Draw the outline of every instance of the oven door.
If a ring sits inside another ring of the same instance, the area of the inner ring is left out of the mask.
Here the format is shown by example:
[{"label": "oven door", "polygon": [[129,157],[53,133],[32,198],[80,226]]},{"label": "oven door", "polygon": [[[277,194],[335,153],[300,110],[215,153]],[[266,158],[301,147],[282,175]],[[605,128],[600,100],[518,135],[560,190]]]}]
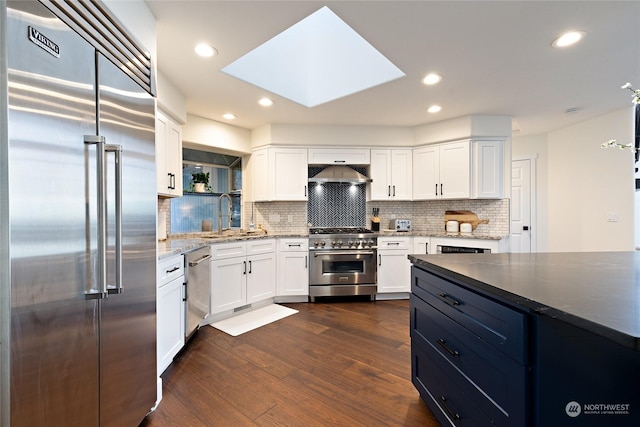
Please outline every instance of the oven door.
[{"label": "oven door", "polygon": [[356,250],[310,251],[309,280],[309,285],[330,285],[353,284],[375,284],[377,278],[376,271],[376,249],[368,250]]}]

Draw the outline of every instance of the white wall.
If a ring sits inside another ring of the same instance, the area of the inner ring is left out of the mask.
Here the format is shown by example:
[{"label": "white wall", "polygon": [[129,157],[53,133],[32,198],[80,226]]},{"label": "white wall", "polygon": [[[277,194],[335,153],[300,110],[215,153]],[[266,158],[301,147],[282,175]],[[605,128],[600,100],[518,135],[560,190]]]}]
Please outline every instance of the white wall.
[{"label": "white wall", "polygon": [[184,125],[187,119],[186,104],[185,98],[173,84],[162,73],[158,72],[157,75],[157,107],[179,124]]},{"label": "white wall", "polygon": [[193,115],[187,114],[187,124],[183,128],[183,144],[185,147],[231,154],[238,156],[251,153],[251,131],[234,126]]},{"label": "white wall", "polygon": [[536,176],[535,213],[536,223],[532,225],[532,233],[535,233],[538,252],[548,252],[548,190],[548,171],[547,134],[528,136],[521,137],[513,136],[512,151],[513,158],[524,156],[534,156],[536,159]]},{"label": "white wall", "polygon": [[[548,251],[618,251],[634,249],[634,184],[633,179],[634,173],[633,155],[629,150],[601,149],[600,144],[608,140],[631,141],[633,133],[633,108],[627,108],[563,129],[548,134],[548,217]],[[618,222],[607,222],[608,212],[617,214]]]}]

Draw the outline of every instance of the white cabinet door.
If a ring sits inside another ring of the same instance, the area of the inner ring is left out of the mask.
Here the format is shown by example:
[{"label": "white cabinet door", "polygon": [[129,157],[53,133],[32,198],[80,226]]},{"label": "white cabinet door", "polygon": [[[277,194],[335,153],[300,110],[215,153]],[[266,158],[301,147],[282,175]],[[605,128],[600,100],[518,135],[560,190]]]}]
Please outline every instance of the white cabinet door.
[{"label": "white cabinet door", "polygon": [[180,276],[167,283],[157,289],[157,311],[156,315],[157,323],[157,371],[158,377],[170,365],[173,359],[178,352],[184,345],[185,319],[183,295],[184,291],[184,276]]},{"label": "white cabinet door", "polygon": [[413,184],[414,188],[413,193],[414,200],[452,199],[462,199],[470,197],[470,155],[469,140],[450,143],[440,144],[415,149],[413,153]]},{"label": "white cabinet door", "polygon": [[246,257],[236,257],[211,261],[211,307],[212,314],[218,313],[233,309],[242,306],[246,304],[246,286],[247,264]]},{"label": "white cabinet door", "polygon": [[308,278],[309,274],[308,269],[308,238],[280,238],[278,242],[277,267],[277,285],[276,296],[309,296]]},{"label": "white cabinet door", "polygon": [[378,272],[377,270],[378,281],[377,285],[378,293],[391,293],[410,292],[411,288],[410,268],[411,264],[408,258],[410,251],[411,238],[407,237],[378,237]]},{"label": "white cabinet door", "polygon": [[384,149],[371,149],[371,200],[412,200],[412,150],[408,149],[400,149],[396,150]]},{"label": "white cabinet door", "polygon": [[252,152],[250,159],[250,163],[252,182],[252,187],[253,201],[269,201],[269,157],[267,149],[261,149]]},{"label": "white cabinet door", "polygon": [[325,165],[330,164],[353,165],[370,165],[370,150],[361,148],[329,148],[325,149],[317,148],[310,148],[308,151],[308,164],[314,164]]},{"label": "white cabinet door", "polygon": [[371,164],[370,169],[372,182],[371,183],[371,200],[387,200],[391,198],[391,154],[390,150],[371,149]]},{"label": "white cabinet door", "polygon": [[306,149],[282,148],[269,148],[269,159],[270,171],[269,175],[270,195],[270,200],[283,201],[307,201],[308,170]]},{"label": "white cabinet door", "polygon": [[502,199],[504,194],[504,141],[499,140],[472,141],[473,159],[472,166],[472,198],[483,199]]},{"label": "white cabinet door", "polygon": [[269,254],[256,255],[247,257],[247,274],[246,289],[246,303],[249,304],[271,298],[275,296],[276,284],[276,261],[274,252]]},{"label": "white cabinet door", "polygon": [[430,237],[421,237],[417,236],[413,238],[412,253],[419,255],[425,255],[429,253]]},{"label": "white cabinet door", "polygon": [[182,178],[182,127],[158,111],[156,118],[156,147],[157,191],[160,195],[172,197],[178,197],[183,195],[182,187],[183,185]]},{"label": "white cabinet door", "polygon": [[440,195],[442,199],[461,199],[470,197],[470,154],[469,141],[461,141],[459,142],[442,144],[440,151],[440,179],[442,185]]},{"label": "white cabinet door", "polygon": [[391,169],[392,173],[391,184],[392,188],[391,195],[393,200],[412,200],[412,182],[413,178],[412,173],[412,150],[408,149],[404,149],[400,150],[391,150]]}]

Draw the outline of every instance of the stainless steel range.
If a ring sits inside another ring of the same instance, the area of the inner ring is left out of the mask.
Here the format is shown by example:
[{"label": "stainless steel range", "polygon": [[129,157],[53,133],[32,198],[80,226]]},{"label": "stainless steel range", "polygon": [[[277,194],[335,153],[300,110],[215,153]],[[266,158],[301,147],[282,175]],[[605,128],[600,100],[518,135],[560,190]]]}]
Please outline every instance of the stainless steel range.
[{"label": "stainless steel range", "polygon": [[344,228],[310,228],[309,251],[309,273],[309,287],[310,299],[313,303],[316,297],[332,296],[369,295],[374,301],[377,290],[377,268],[376,264],[377,246],[377,235],[368,229],[362,228],[342,227]]}]

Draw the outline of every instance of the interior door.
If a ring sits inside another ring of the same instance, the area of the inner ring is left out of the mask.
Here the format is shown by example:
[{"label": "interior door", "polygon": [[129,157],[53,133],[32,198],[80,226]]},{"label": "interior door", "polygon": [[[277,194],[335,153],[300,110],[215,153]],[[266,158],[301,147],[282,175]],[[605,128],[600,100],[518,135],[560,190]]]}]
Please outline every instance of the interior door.
[{"label": "interior door", "polygon": [[517,253],[522,252],[528,253],[532,251],[531,242],[531,170],[531,159],[524,159],[512,161],[512,187],[511,210],[511,233],[510,238],[511,252]]}]

